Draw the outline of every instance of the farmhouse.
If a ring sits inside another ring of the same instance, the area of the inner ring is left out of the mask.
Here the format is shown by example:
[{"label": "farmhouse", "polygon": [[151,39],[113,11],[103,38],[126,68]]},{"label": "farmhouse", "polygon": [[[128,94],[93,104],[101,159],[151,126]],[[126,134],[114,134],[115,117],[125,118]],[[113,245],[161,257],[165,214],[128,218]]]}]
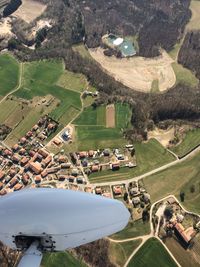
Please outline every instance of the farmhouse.
[{"label": "farmhouse", "polygon": [[185,229],[181,223],[176,223],[175,221],[174,226],[174,230],[175,234],[183,243],[186,247],[190,244],[190,242],[192,239],[196,234],[196,232],[193,227],[189,227],[188,229]]}]

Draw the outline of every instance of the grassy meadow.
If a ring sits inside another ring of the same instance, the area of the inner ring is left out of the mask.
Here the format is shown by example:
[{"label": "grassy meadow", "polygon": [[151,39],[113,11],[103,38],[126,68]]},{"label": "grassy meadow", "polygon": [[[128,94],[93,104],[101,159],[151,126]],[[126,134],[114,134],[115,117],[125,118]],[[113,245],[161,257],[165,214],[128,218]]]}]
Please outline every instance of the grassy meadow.
[{"label": "grassy meadow", "polygon": [[76,91],[81,93],[82,92],[87,88],[87,81],[86,77],[82,74],[76,73],[71,72],[67,70],[65,70],[62,74],[57,82],[57,85],[64,88]]},{"label": "grassy meadow", "polygon": [[8,54],[2,54],[0,57],[0,96],[4,96],[6,95],[17,87],[19,82],[20,66],[18,62],[15,58]]},{"label": "grassy meadow", "polygon": [[153,238],[147,240],[144,244],[131,260],[129,264],[128,263],[128,267],[162,267],[177,267],[177,265],[173,260],[164,247],[157,239]]},{"label": "grassy meadow", "polygon": [[[158,173],[147,177],[143,181],[146,189],[151,196],[152,203],[170,194],[174,194],[179,198],[180,191],[185,193],[185,200],[182,204],[189,210],[195,212],[200,213],[200,174],[199,167],[200,157],[200,153],[199,153],[193,157],[188,159],[183,162]],[[194,187],[194,192],[191,192],[191,187]]]},{"label": "grassy meadow", "polygon": [[176,84],[180,83],[185,84],[192,87],[196,87],[198,85],[199,81],[196,77],[194,73],[192,73],[192,71],[186,68],[185,68],[180,64],[174,62],[173,64],[172,62],[172,66],[176,76]]},{"label": "grassy meadow", "polygon": [[56,253],[45,253],[43,257],[42,262],[40,267],[77,267],[85,267],[88,265],[86,265],[82,262],[81,262],[73,256],[68,252],[58,252]]},{"label": "grassy meadow", "polygon": [[82,113],[80,114],[78,118],[73,121],[73,125],[74,124],[78,126],[101,126],[105,127],[106,123],[106,119],[105,106],[101,106],[97,108],[93,108],[92,106],[89,107],[84,109]]},{"label": "grassy meadow", "polygon": [[126,262],[133,251],[140,245],[141,241],[140,239],[131,241],[127,242],[119,243],[110,242],[109,249],[109,255],[110,261],[118,266],[124,266],[125,262]]},{"label": "grassy meadow", "polygon": [[126,228],[119,232],[111,236],[111,238],[117,240],[121,240],[125,239],[138,237],[144,235],[146,235],[150,233],[150,224],[148,223],[143,223],[143,221],[142,220],[138,220],[136,221],[130,221],[126,227]]},{"label": "grassy meadow", "polygon": [[193,129],[186,132],[185,136],[180,144],[170,149],[180,157],[182,157],[192,150],[194,148],[199,145],[200,145],[200,129]]}]

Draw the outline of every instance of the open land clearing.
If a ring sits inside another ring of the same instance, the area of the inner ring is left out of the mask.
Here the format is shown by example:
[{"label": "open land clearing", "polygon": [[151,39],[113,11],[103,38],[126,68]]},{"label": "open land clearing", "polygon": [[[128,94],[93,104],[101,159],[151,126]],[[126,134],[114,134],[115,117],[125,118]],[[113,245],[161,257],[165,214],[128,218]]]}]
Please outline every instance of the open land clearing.
[{"label": "open land clearing", "polygon": [[138,220],[136,221],[130,221],[126,227],[121,231],[111,236],[112,239],[117,240],[121,240],[125,239],[134,238],[136,237],[150,234],[150,224],[149,222],[145,222],[145,224],[142,220]]},{"label": "open land clearing", "polygon": [[139,90],[143,92],[150,92],[152,87],[152,82],[157,79],[159,83],[159,90],[164,91],[174,86],[176,81],[176,77],[173,69],[171,65],[173,61],[169,55],[163,50],[161,56],[153,59],[149,59],[141,57],[133,57],[128,59],[124,58],[122,59],[118,59],[114,56],[110,57],[104,56],[103,49],[100,48],[96,49],[91,49],[89,50],[92,57],[98,62],[99,62],[103,69],[106,71],[117,80],[121,82],[125,85],[133,89]]},{"label": "open land clearing", "polygon": [[152,267],[177,267],[176,263],[175,263],[162,244],[157,239],[153,238],[149,239],[145,243],[135,255],[131,260],[129,264],[128,263],[128,267],[147,267],[145,266]]},{"label": "open land clearing", "polygon": [[113,104],[106,106],[106,127],[109,128],[114,128],[115,126],[115,105]]},{"label": "open land clearing", "polygon": [[[102,183],[112,181],[118,181],[126,179],[130,179],[134,177],[145,173],[161,166],[168,163],[173,161],[175,159],[174,156],[165,149],[157,140],[153,139],[152,139],[148,141],[150,142],[144,143],[135,143],[134,145],[136,153],[137,167],[131,168],[133,169],[125,168],[121,168],[120,170],[116,171],[109,170],[91,174],[89,177],[90,182],[93,183]],[[118,143],[117,147],[119,147],[120,143]]]},{"label": "open land clearing", "polygon": [[200,28],[200,15],[199,17],[200,11],[200,1],[196,0],[192,0],[190,6],[190,8],[192,12],[192,16],[190,21],[187,25],[186,28],[187,31],[194,30],[199,30]]},{"label": "open land clearing", "polygon": [[9,93],[16,88],[19,82],[19,64],[17,60],[15,58],[8,54],[2,54],[0,57],[0,95],[3,96],[7,95]]},{"label": "open land clearing", "polygon": [[32,22],[32,21],[38,17],[45,11],[46,7],[47,6],[38,1],[30,0],[22,0],[22,4],[18,9],[18,10],[13,13],[13,16],[15,16],[27,22],[28,23]]},{"label": "open land clearing", "polygon": [[[183,204],[186,208],[192,212],[200,213],[200,192],[199,188],[200,184],[199,185],[200,177],[199,167],[200,157],[200,153],[199,153],[193,157],[188,159],[183,162],[158,173],[147,177],[143,180],[145,187],[147,191],[151,196],[152,203],[168,195],[173,194],[179,198],[180,191],[185,193],[185,200]],[[193,186],[195,190],[191,193],[191,186]]]},{"label": "open land clearing", "polygon": [[110,261],[120,267],[124,265],[133,251],[140,245],[141,241],[140,239],[131,241],[127,242],[119,243],[110,242],[109,247],[109,255]]},{"label": "open land clearing", "polygon": [[55,253],[45,253],[42,260],[41,267],[56,267],[60,266],[65,267],[86,267],[87,265],[75,258],[71,253],[67,252],[59,252]]},{"label": "open land clearing", "polygon": [[182,157],[188,153],[197,146],[200,145],[200,129],[194,129],[187,131],[184,135],[183,140],[177,145],[171,148],[171,150],[175,153],[180,157]]},{"label": "open land clearing", "polygon": [[169,141],[173,139],[174,139],[174,128],[171,128],[167,130],[164,130],[156,128],[152,131],[149,131],[148,134],[148,140],[152,139],[153,138],[155,139],[165,147],[167,147],[169,145]]},{"label": "open land clearing", "polygon": [[0,36],[9,36],[13,35],[12,31],[11,20],[9,17],[7,18],[2,18],[0,21]]},{"label": "open land clearing", "polygon": [[[199,267],[200,265],[200,258],[199,254],[200,244],[200,234],[198,234],[195,238],[195,243],[192,247],[192,248],[185,250],[181,245],[178,240],[174,237],[168,238],[167,237],[164,243],[166,243],[165,244],[175,257],[182,267],[186,267],[190,266],[195,267]],[[198,248],[198,250],[195,249]]]}]

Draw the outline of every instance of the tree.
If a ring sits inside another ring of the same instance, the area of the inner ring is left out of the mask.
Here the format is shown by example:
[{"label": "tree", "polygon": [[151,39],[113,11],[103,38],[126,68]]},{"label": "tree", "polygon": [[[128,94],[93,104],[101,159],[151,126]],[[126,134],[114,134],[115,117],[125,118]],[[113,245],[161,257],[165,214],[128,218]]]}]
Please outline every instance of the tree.
[{"label": "tree", "polygon": [[195,185],[194,184],[190,186],[190,192],[193,193],[195,192]]},{"label": "tree", "polygon": [[173,208],[170,206],[166,207],[166,208],[164,212],[165,217],[169,220],[172,218],[173,214]]},{"label": "tree", "polygon": [[124,196],[123,198],[126,203],[128,200],[128,193],[126,192],[125,191]]},{"label": "tree", "polygon": [[149,211],[146,209],[144,209],[142,213],[142,218],[143,222],[145,222],[149,221],[150,216],[149,215]]},{"label": "tree", "polygon": [[180,196],[181,202],[184,202],[185,197],[185,193],[184,192],[180,192]]}]

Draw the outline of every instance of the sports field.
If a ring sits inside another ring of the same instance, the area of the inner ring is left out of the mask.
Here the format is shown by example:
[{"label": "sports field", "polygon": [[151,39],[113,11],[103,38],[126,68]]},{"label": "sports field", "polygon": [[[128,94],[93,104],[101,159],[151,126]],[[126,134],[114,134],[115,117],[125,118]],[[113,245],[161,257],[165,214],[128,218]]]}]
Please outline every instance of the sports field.
[{"label": "sports field", "polygon": [[141,241],[141,240],[137,239],[139,240],[135,240],[128,242],[118,243],[110,242],[109,247],[109,255],[110,261],[118,266],[124,266],[125,262],[126,262],[133,251],[140,245]]},{"label": "sports field", "polygon": [[56,253],[45,253],[43,257],[42,264],[41,262],[41,267],[70,267],[86,267],[86,265],[82,262],[81,262],[74,257],[68,252],[58,252]]},{"label": "sports field", "polygon": [[153,238],[149,239],[145,243],[135,255],[131,260],[129,264],[128,263],[128,267],[177,267],[176,263],[173,260],[164,247],[157,239]]},{"label": "sports field", "polygon": [[[160,172],[151,176],[147,177],[143,180],[146,189],[151,196],[152,203],[170,194],[175,194],[179,198],[180,191],[185,193],[185,200],[182,204],[189,210],[195,212],[200,213],[200,176],[199,167],[200,157],[200,153],[194,157],[189,159],[166,170]],[[195,190],[191,193],[191,186],[193,186]]]},{"label": "sports field", "polygon": [[89,177],[90,182],[94,183],[98,183],[102,182],[122,180],[129,179],[142,174],[159,167],[172,161],[175,159],[157,140],[153,139],[152,139],[147,143],[135,143],[134,145],[136,153],[136,155],[137,167],[131,169],[127,168],[122,168],[118,171],[114,171],[110,170],[91,174]]},{"label": "sports field", "polygon": [[150,224],[148,223],[143,223],[143,221],[142,220],[138,220],[134,222],[133,221],[129,222],[126,228],[123,230],[111,236],[112,239],[120,240],[137,237],[139,236],[146,235],[150,233]]},{"label": "sports field", "polygon": [[185,136],[179,145],[178,145],[174,147],[170,149],[180,157],[182,157],[189,152],[194,148],[199,145],[200,145],[200,129],[194,129],[192,130],[188,130],[190,131],[186,132]]},{"label": "sports field", "polygon": [[70,112],[72,108],[78,111],[81,109],[81,105],[80,94],[77,92],[66,89],[56,85],[56,84],[60,77],[63,73],[63,66],[61,61],[51,60],[53,61],[40,61],[28,63],[25,63],[24,68],[23,84],[19,91],[14,94],[19,97],[31,100],[33,97],[40,96],[52,95],[60,101],[57,106],[50,114],[54,119],[58,120],[65,125],[68,121],[67,112],[70,117],[69,110]]},{"label": "sports field", "polygon": [[19,64],[18,62],[15,58],[8,54],[2,54],[0,57],[0,96],[4,96],[6,95],[17,87],[19,80]]}]

